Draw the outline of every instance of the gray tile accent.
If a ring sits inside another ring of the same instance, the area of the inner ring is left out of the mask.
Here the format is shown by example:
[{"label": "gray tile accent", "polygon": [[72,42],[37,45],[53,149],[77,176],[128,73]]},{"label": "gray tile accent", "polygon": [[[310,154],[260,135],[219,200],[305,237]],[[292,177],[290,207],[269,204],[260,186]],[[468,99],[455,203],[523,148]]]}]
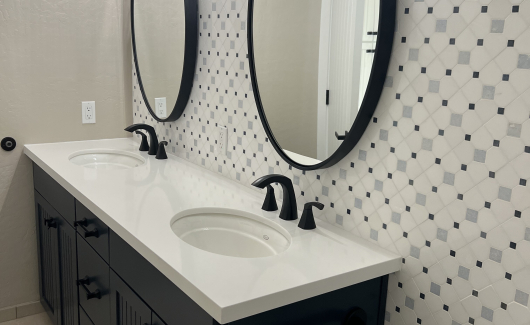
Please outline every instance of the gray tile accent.
[{"label": "gray tile accent", "polygon": [[298,176],[294,176],[293,179],[293,184],[296,185],[300,185],[300,178]]},{"label": "gray tile accent", "polygon": [[478,219],[478,211],[473,210],[468,208],[466,212],[466,220],[470,221],[474,223],[477,223]]},{"label": "gray tile accent", "polygon": [[387,76],[385,82],[385,87],[390,88],[394,87],[393,86],[393,77],[391,76]]},{"label": "gray tile accent", "polygon": [[416,203],[420,205],[425,206],[426,204],[426,195],[418,193],[416,195]]},{"label": "gray tile accent", "polygon": [[505,20],[492,20],[491,34],[492,33],[503,33],[504,29]]},{"label": "gray tile accent", "polygon": [[459,114],[452,114],[451,117],[450,121],[450,125],[458,127],[461,127],[462,123],[462,120],[463,116]]},{"label": "gray tile accent", "polygon": [[525,239],[526,241],[530,241],[530,228],[526,228],[525,235]]},{"label": "gray tile accent", "polygon": [[430,79],[429,84],[428,91],[432,93],[437,93],[439,92],[440,82],[441,81],[431,80]]},{"label": "gray tile accent", "polygon": [[370,238],[375,241],[379,240],[378,239],[378,231],[371,229],[370,232]]},{"label": "gray tile accent", "polygon": [[493,86],[483,86],[483,90],[482,97],[484,99],[491,99],[491,100],[495,98],[495,87]]},{"label": "gray tile accent", "polygon": [[409,61],[418,61],[419,55],[419,49],[409,49]]},{"label": "gray tile accent", "polygon": [[381,191],[382,193],[383,187],[383,182],[379,180],[375,180],[375,182],[374,189],[378,191]]},{"label": "gray tile accent", "polygon": [[494,311],[484,306],[483,305],[481,312],[481,317],[491,322],[493,322]]},{"label": "gray tile accent", "polygon": [[343,216],[337,214],[336,217],[336,223],[342,226],[343,224]]},{"label": "gray tile accent", "polygon": [[359,209],[362,209],[362,200],[358,198],[355,198],[354,208],[355,207]]},{"label": "gray tile accent", "polygon": [[471,53],[467,51],[461,51],[460,53],[459,51],[458,64],[466,65],[469,65],[470,61],[470,55]]},{"label": "gray tile accent", "polygon": [[406,161],[398,160],[397,165],[397,170],[402,172],[406,172],[407,167],[407,163]]},{"label": "gray tile accent", "polygon": [[[392,212],[391,221],[397,224],[400,224],[401,222],[401,214],[400,214],[396,212]],[[527,229],[527,232],[530,237],[530,229]],[[528,240],[530,240],[529,238]]]},{"label": "gray tile accent", "polygon": [[404,106],[403,109],[403,117],[407,118],[411,118],[412,116],[412,112],[413,108],[410,106]]},{"label": "gray tile accent", "polygon": [[385,320],[386,322],[390,322],[391,320],[391,314],[387,311],[385,311]]},{"label": "gray tile accent", "polygon": [[477,149],[475,149],[474,154],[474,161],[482,163],[485,163],[486,159],[486,151]]},{"label": "gray tile accent", "polygon": [[405,306],[412,310],[414,310],[414,300],[411,298],[407,296],[406,295],[405,302]]},{"label": "gray tile accent", "polygon": [[436,22],[436,26],[435,31],[441,33],[447,32],[446,31],[447,27],[447,20],[437,20]]},{"label": "gray tile accent", "polygon": [[329,195],[329,188],[325,186],[322,186],[322,195],[327,196]]},{"label": "gray tile accent", "polygon": [[438,239],[444,242],[447,242],[448,232],[449,231],[439,228],[437,230],[437,239]]},{"label": "gray tile accent", "polygon": [[412,246],[410,248],[410,255],[415,258],[418,259],[420,258],[420,249],[418,247]]},{"label": "gray tile accent", "polygon": [[363,150],[359,150],[359,154],[358,159],[364,161],[366,161],[367,156],[367,152]]},{"label": "gray tile accent", "polygon": [[347,177],[347,171],[343,169],[340,169],[339,172],[339,178],[342,179],[346,179]]},{"label": "gray tile accent", "polygon": [[530,55],[526,54],[520,54],[518,60],[517,68],[522,69],[530,69]]},{"label": "gray tile accent", "polygon": [[516,290],[515,299],[514,297],[515,302],[516,302],[524,306],[527,306],[528,308],[529,294],[519,290]]},{"label": "gray tile accent", "polygon": [[379,139],[383,141],[388,141],[388,130],[385,130],[381,129],[380,132]]},{"label": "gray tile accent", "polygon": [[461,279],[462,278],[466,280],[470,280],[469,279],[470,270],[468,268],[461,266],[459,266],[458,275]]},{"label": "gray tile accent", "polygon": [[509,124],[507,134],[508,136],[520,138],[522,130],[522,125],[520,124]]},{"label": "gray tile accent", "polygon": [[440,285],[437,284],[433,282],[431,282],[430,291],[432,293],[438,296],[440,296],[441,290],[441,289]]},{"label": "gray tile accent", "polygon": [[503,187],[499,187],[499,191],[498,198],[502,200],[510,202],[511,201],[512,189],[507,188]]},{"label": "gray tile accent", "polygon": [[444,183],[448,185],[454,185],[455,178],[455,174],[450,173],[448,172],[444,172],[443,184]]},{"label": "gray tile accent", "polygon": [[498,250],[494,248],[490,248],[490,251],[489,258],[494,261],[498,263],[501,263],[502,259],[502,251]]},{"label": "gray tile accent", "polygon": [[422,149],[425,150],[432,151],[433,144],[433,140],[431,139],[429,139],[423,138],[422,143]]}]

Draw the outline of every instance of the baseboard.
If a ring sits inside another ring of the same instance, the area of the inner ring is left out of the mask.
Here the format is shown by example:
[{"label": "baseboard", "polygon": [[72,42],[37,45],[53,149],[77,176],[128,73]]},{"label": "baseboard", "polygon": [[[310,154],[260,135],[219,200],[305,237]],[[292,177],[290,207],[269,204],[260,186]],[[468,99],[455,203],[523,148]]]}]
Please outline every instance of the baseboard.
[{"label": "baseboard", "polygon": [[2,309],[0,309],[0,323],[25,317],[37,314],[44,312],[44,310],[40,302],[38,301],[36,302],[32,302],[10,307]]}]

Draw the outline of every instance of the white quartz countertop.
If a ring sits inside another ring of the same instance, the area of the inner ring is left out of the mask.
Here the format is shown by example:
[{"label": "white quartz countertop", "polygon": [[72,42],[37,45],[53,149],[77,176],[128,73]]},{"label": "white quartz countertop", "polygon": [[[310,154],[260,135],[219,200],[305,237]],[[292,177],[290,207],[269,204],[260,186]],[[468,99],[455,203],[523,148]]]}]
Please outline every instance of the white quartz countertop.
[{"label": "white quartz countertop", "polygon": [[[266,191],[251,189],[172,155],[166,160],[159,160],[138,151],[138,145],[132,138],[47,144],[25,145],[25,154],[74,196],[221,324],[226,323],[398,271],[400,267],[400,257],[328,223],[317,220],[317,229],[306,231],[297,227],[299,220],[287,221],[279,219],[279,212],[266,212],[261,210]],[[240,258],[218,255],[198,249],[184,242],[173,233],[170,224],[173,217],[184,210],[203,207],[239,209],[268,219],[284,228],[292,237],[291,246],[281,254],[263,258]],[[131,152],[147,159],[147,163],[134,169],[122,170],[101,170],[82,167],[71,163],[68,159],[73,153],[88,149],[113,149]]]}]

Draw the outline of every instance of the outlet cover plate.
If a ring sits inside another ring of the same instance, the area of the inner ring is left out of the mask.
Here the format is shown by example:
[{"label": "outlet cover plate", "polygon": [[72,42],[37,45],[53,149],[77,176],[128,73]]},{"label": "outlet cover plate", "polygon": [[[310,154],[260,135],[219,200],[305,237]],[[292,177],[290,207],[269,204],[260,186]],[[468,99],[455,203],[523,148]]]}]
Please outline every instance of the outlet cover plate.
[{"label": "outlet cover plate", "polygon": [[92,124],[96,123],[96,122],[95,101],[89,101],[85,102],[82,102],[82,123],[85,124]]},{"label": "outlet cover plate", "polygon": [[155,98],[155,112],[157,117],[160,118],[167,118],[167,110],[166,97],[162,97],[164,98]]}]

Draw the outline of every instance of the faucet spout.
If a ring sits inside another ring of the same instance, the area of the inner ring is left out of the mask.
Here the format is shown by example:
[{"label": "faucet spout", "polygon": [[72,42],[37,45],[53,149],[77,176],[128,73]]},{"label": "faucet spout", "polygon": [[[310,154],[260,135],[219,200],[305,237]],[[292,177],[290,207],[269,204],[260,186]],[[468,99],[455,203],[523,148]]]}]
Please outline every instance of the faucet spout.
[{"label": "faucet spout", "polygon": [[145,130],[149,135],[150,141],[150,145],[148,153],[150,155],[155,155],[157,154],[158,144],[158,140],[155,129],[151,126],[146,124],[134,124],[124,129],[124,130],[132,133],[138,130]]},{"label": "faucet spout", "polygon": [[296,198],[293,184],[291,180],[285,176],[276,174],[264,176],[251,183],[254,186],[262,189],[273,183],[277,183],[281,185],[283,190],[283,201],[282,208],[280,212],[280,218],[284,220],[294,220],[298,219]]}]

